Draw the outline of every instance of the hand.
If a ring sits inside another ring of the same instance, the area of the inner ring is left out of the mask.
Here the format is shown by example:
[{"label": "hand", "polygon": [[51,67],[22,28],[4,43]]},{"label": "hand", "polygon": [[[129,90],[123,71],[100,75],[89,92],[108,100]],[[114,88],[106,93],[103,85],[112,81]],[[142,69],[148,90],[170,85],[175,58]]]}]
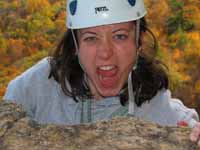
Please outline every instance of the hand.
[{"label": "hand", "polygon": [[[200,148],[200,139],[199,141],[200,135],[200,122],[196,123],[196,124],[193,128],[190,134],[190,139],[193,143],[197,143],[198,147],[199,150]],[[189,124],[185,121],[181,121],[176,124],[180,127],[187,127],[188,125]]]},{"label": "hand", "polygon": [[[196,123],[196,124],[192,130],[190,134],[190,139],[192,142],[198,142],[198,147],[200,147],[200,140],[199,140],[199,137],[200,137],[200,122]],[[198,141],[199,140],[199,141]]]}]

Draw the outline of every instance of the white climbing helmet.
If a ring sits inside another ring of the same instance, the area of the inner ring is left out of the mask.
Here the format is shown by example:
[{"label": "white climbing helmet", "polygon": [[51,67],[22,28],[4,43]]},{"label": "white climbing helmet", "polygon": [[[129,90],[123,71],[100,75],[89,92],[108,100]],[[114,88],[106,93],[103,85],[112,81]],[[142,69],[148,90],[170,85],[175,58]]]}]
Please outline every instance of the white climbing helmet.
[{"label": "white climbing helmet", "polygon": [[70,29],[78,29],[103,25],[132,21],[137,20],[145,16],[146,12],[146,11],[143,0],[67,0],[67,27]]}]

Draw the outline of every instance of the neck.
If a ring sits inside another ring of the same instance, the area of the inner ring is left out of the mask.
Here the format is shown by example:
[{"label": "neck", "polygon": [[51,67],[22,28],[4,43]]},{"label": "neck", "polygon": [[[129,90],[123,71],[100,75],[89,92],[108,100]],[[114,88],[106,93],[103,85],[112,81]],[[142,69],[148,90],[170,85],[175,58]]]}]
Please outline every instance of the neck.
[{"label": "neck", "polygon": [[96,100],[100,100],[104,97],[100,95],[95,87],[92,82],[87,76],[85,73],[84,78],[84,79],[90,90],[92,95],[94,96],[92,97]]}]

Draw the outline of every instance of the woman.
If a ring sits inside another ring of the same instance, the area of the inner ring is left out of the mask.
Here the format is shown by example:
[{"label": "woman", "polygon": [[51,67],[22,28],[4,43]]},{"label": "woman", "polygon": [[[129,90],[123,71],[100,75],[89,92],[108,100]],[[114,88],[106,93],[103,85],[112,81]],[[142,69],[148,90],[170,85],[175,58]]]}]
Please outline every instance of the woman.
[{"label": "woman", "polygon": [[197,112],[192,109],[185,107],[180,100],[174,99],[172,100],[170,92],[168,89],[168,78],[161,63],[152,57],[147,56],[142,48],[143,44],[142,40],[148,31],[154,37],[152,33],[148,29],[144,18],[146,11],[142,0],[106,0],[68,0],[68,18],[67,24],[68,29],[53,55],[53,56],[44,59],[11,82],[9,85],[4,99],[21,104],[25,109],[30,117],[41,123],[72,124],[76,124],[106,119],[110,119],[115,116],[123,116],[128,114],[158,123],[162,125],[176,125],[182,122],[186,122],[189,126],[194,128],[191,137],[191,141],[197,141],[200,131]]}]

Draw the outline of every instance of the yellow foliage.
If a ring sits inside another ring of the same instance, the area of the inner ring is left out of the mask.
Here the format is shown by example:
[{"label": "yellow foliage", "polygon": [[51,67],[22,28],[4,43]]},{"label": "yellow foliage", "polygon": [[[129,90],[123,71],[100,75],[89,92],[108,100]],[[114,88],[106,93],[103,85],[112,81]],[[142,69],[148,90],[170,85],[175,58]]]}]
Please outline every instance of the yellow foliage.
[{"label": "yellow foliage", "polygon": [[189,19],[193,21],[195,23],[196,27],[196,28],[200,29],[200,4],[198,0],[193,0],[193,1],[188,3],[188,5],[185,5],[184,10],[188,12],[189,13],[185,13],[184,16]]},{"label": "yellow foliage", "polygon": [[191,32],[189,33],[188,34],[188,38],[189,38],[195,41],[199,42],[200,40],[200,33],[198,32]]},{"label": "yellow foliage", "polygon": [[26,5],[27,12],[31,13],[30,14],[34,13],[38,11],[45,10],[43,9],[47,10],[44,8],[47,8],[51,7],[51,6],[48,0],[27,0]]},{"label": "yellow foliage", "polygon": [[174,49],[172,55],[173,59],[176,60],[180,58],[181,58],[182,54],[182,52],[178,49]]},{"label": "yellow foliage", "polygon": [[184,56],[187,57],[191,57],[191,60],[193,57],[193,59],[198,57],[200,61],[200,50],[198,49],[192,48],[194,49],[188,49],[184,52]]},{"label": "yellow foliage", "polygon": [[6,88],[4,87],[0,87],[0,98],[4,96],[6,91]]},{"label": "yellow foliage", "polygon": [[66,22],[62,19],[59,19],[55,21],[55,25],[57,29],[57,31],[61,32],[60,33],[66,30],[65,23]]},{"label": "yellow foliage", "polygon": [[11,7],[18,8],[19,8],[20,4],[20,1],[18,0],[13,0],[11,4],[13,6]]},{"label": "yellow foliage", "polygon": [[63,11],[59,14],[58,19],[63,20],[65,20],[66,16],[66,12]]},{"label": "yellow foliage", "polygon": [[168,1],[162,0],[156,0],[158,1],[152,0],[145,0],[145,1],[147,8],[148,13],[147,18],[149,23],[155,28],[155,27],[160,30],[163,30],[162,26],[164,25],[166,20],[166,16],[168,15],[170,10],[169,8]]},{"label": "yellow foliage", "polygon": [[6,42],[8,42],[7,50],[8,49],[7,53],[11,55],[10,56],[14,58],[14,59],[19,57],[22,56],[23,56],[23,52],[25,48],[25,45],[23,40],[21,39],[10,39]]},{"label": "yellow foliage", "polygon": [[200,94],[200,80],[198,80],[195,85],[195,92],[199,94]]},{"label": "yellow foliage", "polygon": [[2,97],[5,93],[7,85],[8,85],[9,81],[21,73],[22,70],[20,68],[9,66],[9,67],[1,65],[0,66],[0,97]]}]

